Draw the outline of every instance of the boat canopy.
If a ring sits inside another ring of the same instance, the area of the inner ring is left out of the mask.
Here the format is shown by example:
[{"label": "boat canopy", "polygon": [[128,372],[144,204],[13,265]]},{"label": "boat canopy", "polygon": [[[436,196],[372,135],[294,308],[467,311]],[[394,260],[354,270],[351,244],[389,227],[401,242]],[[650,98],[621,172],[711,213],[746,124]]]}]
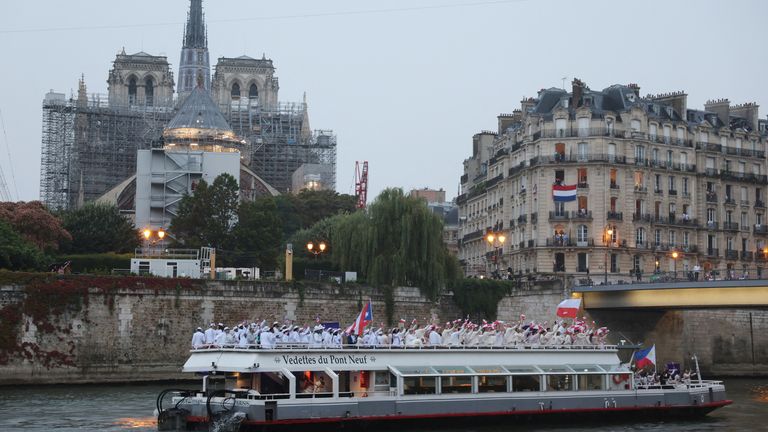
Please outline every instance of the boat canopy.
[{"label": "boat canopy", "polygon": [[556,366],[546,365],[516,366],[432,366],[412,367],[390,366],[390,370],[396,375],[404,377],[423,376],[451,376],[474,375],[539,375],[562,374],[602,374],[618,372],[628,372],[627,367],[615,366],[607,366],[603,367],[595,364],[589,365],[560,365]]}]

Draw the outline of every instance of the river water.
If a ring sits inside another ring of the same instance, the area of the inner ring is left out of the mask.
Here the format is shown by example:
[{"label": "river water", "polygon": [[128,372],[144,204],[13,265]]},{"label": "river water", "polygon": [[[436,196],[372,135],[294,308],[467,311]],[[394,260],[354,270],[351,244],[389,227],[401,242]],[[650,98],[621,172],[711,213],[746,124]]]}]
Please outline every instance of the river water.
[{"label": "river water", "polygon": [[[177,385],[130,385],[37,386],[31,387],[0,387],[0,431],[156,431],[156,423],[153,414],[157,394],[162,390]],[[471,431],[475,432],[538,431],[596,432],[619,431],[768,431],[768,379],[726,379],[725,383],[729,396],[735,403],[709,414],[706,418],[694,421],[621,424],[602,425],[598,423],[551,427],[528,425],[518,427],[511,425],[450,429],[443,429],[437,432]]]}]

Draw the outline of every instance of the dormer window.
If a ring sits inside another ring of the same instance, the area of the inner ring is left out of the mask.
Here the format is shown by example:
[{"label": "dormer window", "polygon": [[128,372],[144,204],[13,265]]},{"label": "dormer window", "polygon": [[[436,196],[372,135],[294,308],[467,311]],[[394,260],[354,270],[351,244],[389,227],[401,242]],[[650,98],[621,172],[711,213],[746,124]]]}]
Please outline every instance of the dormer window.
[{"label": "dormer window", "polygon": [[633,103],[636,101],[636,97],[635,93],[631,92],[626,94],[626,97],[629,102]]}]

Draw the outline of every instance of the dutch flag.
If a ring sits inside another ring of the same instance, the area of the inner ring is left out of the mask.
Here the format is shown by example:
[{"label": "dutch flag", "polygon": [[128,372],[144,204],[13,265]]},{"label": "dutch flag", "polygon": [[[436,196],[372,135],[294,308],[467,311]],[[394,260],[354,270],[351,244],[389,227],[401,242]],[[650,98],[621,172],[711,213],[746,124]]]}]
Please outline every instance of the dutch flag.
[{"label": "dutch flag", "polygon": [[577,185],[568,185],[554,184],[552,187],[553,199],[557,202],[564,202],[575,201],[576,197]]}]

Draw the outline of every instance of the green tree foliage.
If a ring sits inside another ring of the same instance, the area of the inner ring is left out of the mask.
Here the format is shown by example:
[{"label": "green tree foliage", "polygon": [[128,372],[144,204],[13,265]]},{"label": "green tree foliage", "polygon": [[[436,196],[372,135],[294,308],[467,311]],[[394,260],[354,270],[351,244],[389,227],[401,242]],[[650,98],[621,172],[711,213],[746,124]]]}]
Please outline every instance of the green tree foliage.
[{"label": "green tree foliage", "polygon": [[40,250],[32,244],[24,239],[21,235],[12,228],[10,224],[0,218],[0,268],[12,270],[41,270],[45,263],[45,259]]},{"label": "green tree foliage", "polygon": [[61,242],[71,240],[70,233],[65,230],[60,219],[55,216],[39,201],[29,202],[0,202],[0,220],[7,222],[13,230],[22,236],[25,240],[43,251],[54,251],[58,249]]},{"label": "green tree foliage", "polygon": [[457,279],[449,282],[448,287],[454,292],[453,300],[461,309],[463,315],[469,315],[474,319],[480,319],[495,320],[499,301],[506,295],[510,294],[514,286],[514,282],[510,281],[486,279]]},{"label": "green tree foliage", "polygon": [[332,257],[342,269],[354,269],[363,274],[369,284],[380,286],[418,286],[427,297],[436,299],[447,280],[458,276],[455,260],[448,252],[443,241],[443,223],[441,218],[430,211],[422,200],[404,195],[402,189],[397,188],[384,190],[369,207],[366,214],[358,213],[339,220],[332,231],[331,246],[334,250]]},{"label": "green tree foliage", "polygon": [[180,202],[177,216],[173,218],[169,230],[179,243],[187,247],[196,248],[203,246],[207,246],[219,248],[230,243],[230,237],[235,224],[238,210],[238,187],[236,179],[228,174],[220,174],[210,186],[202,180],[198,183],[193,194],[185,196]]},{"label": "green tree foliage", "polygon": [[282,195],[277,198],[277,204],[283,223],[283,239],[288,240],[297,231],[309,228],[319,221],[338,214],[351,213],[355,211],[356,198],[351,195],[340,194],[334,191],[326,190],[315,191],[311,190],[303,190],[297,195]]},{"label": "green tree foliage", "polygon": [[62,244],[62,251],[69,253],[96,253],[115,252],[120,253],[131,252],[139,243],[139,234],[131,222],[119,213],[118,208],[112,205],[90,203],[79,209],[63,213],[63,225],[72,237],[72,241],[67,241]]},{"label": "green tree foliage", "polygon": [[277,264],[277,258],[281,250],[282,223],[278,213],[276,201],[273,197],[264,197],[251,202],[241,204],[238,211],[238,222],[233,231],[231,246],[232,252],[221,253],[227,262],[238,267],[251,267],[255,265],[264,269],[274,269]]}]

